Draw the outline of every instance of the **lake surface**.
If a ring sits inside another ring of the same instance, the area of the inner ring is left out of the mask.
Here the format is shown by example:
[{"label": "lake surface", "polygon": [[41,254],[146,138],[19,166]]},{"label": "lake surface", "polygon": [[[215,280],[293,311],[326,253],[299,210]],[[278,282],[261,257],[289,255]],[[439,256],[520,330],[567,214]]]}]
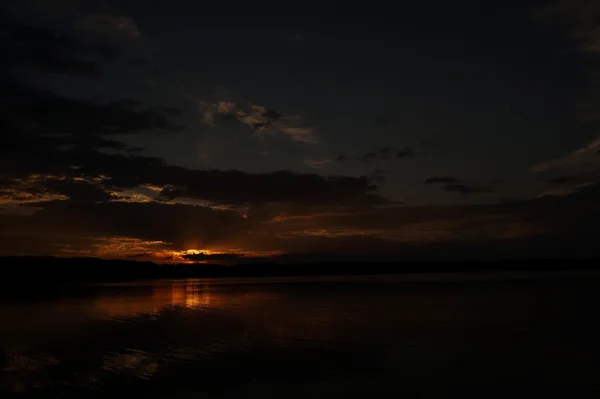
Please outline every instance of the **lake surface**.
[{"label": "lake surface", "polygon": [[0,300],[0,397],[112,397],[123,394],[159,398],[283,397],[296,398],[396,397],[405,393],[415,397],[446,397],[475,392],[484,397],[504,397],[529,393],[537,395],[561,391],[581,397],[598,397],[600,382],[600,325],[597,321],[600,298],[598,276],[574,274],[524,280],[494,277],[480,278],[400,277],[328,278],[272,280],[189,280],[69,287],[47,293],[26,292]]}]

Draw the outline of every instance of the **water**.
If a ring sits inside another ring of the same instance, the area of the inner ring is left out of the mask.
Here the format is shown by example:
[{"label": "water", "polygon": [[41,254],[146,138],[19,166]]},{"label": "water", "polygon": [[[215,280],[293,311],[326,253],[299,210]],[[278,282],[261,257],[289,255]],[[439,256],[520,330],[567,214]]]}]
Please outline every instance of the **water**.
[{"label": "water", "polygon": [[553,393],[562,388],[579,396],[598,396],[600,376],[597,312],[599,278],[555,276],[538,280],[441,281],[438,277],[419,279],[400,277],[338,278],[270,280],[195,280],[78,287],[70,287],[44,294],[26,293],[0,301],[0,368],[0,397],[109,397],[126,393],[144,397],[174,398],[269,397],[396,397],[404,392],[429,397],[446,397],[471,391],[486,397],[503,397],[529,391],[534,394]]}]

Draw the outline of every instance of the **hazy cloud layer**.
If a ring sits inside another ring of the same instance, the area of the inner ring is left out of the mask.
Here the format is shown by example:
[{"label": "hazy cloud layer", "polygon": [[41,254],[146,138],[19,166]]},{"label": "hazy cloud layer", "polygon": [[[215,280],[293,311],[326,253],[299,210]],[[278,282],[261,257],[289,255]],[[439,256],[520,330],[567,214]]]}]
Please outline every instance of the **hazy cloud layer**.
[{"label": "hazy cloud layer", "polygon": [[[427,253],[429,257],[444,256],[451,250],[454,256],[464,257],[494,254],[502,247],[510,255],[527,256],[531,252],[539,254],[543,245],[551,244],[562,238],[567,239],[556,249],[563,253],[575,253],[587,245],[588,241],[577,241],[583,237],[590,237],[600,219],[600,210],[597,205],[598,185],[579,190],[573,194],[561,197],[549,197],[490,206],[432,207],[341,208],[334,205],[320,209],[313,207],[288,207],[284,204],[263,206],[267,213],[256,210],[243,215],[234,210],[216,210],[209,207],[152,203],[141,204],[137,203],[61,201],[48,203],[31,215],[0,215],[2,237],[32,237],[28,242],[32,251],[38,236],[52,237],[57,225],[61,226],[59,236],[47,240],[47,244],[35,248],[35,252],[53,249],[52,244],[60,245],[64,237],[129,237],[136,242],[137,253],[141,252],[140,243],[146,242],[148,250],[157,245],[166,250],[179,251],[194,248],[206,248],[212,252],[188,258],[195,260],[210,260],[214,251],[225,254],[239,254],[231,249],[242,248],[249,253],[256,251],[281,251],[285,253],[373,253],[393,255],[397,257]],[[2,241],[3,252],[10,249],[6,246],[13,240]]]}]

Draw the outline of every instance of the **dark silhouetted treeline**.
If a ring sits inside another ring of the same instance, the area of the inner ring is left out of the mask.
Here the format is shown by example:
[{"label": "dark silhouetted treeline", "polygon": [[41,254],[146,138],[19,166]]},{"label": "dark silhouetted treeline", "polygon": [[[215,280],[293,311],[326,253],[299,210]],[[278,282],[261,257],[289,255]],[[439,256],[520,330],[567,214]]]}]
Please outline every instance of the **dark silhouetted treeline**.
[{"label": "dark silhouetted treeline", "polygon": [[95,258],[30,257],[0,257],[2,286],[29,284],[36,285],[71,283],[119,282],[154,279],[237,277],[267,277],[337,275],[367,275],[390,274],[514,271],[598,270],[599,259],[587,259],[577,260],[567,259],[510,261],[506,260],[494,261],[436,262],[358,263],[343,262],[279,264],[271,263],[228,265],[206,264],[160,264],[148,262],[125,260],[106,260]]}]

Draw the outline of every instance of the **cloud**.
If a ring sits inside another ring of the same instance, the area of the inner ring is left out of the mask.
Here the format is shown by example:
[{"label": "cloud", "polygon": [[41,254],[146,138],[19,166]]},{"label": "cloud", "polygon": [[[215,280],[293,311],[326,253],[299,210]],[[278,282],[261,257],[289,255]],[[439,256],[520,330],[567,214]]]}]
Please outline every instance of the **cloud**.
[{"label": "cloud", "polygon": [[365,163],[368,163],[376,161],[383,161],[391,159],[399,159],[406,158],[414,156],[414,152],[411,148],[407,147],[400,149],[395,149],[389,146],[384,146],[377,149],[369,151],[365,153],[356,155],[349,157],[343,154],[338,155],[336,158],[336,162],[345,162],[352,158],[357,161]]},{"label": "cloud", "polygon": [[598,20],[600,16],[600,7],[597,2],[590,0],[559,0],[546,5],[535,8],[533,14],[534,18],[542,25],[558,29],[564,32],[566,36],[577,50],[588,53],[596,53],[600,52],[600,28],[598,24]]},{"label": "cloud", "polygon": [[316,135],[313,128],[303,127],[282,127],[281,130],[287,135],[295,142],[300,142],[308,144],[317,144],[318,142]]},{"label": "cloud", "polygon": [[[208,207],[151,203],[105,202],[101,203],[61,201],[48,204],[30,216],[1,216],[4,222],[18,223],[9,228],[5,225],[0,230],[0,237],[15,236],[46,237],[50,243],[58,241],[53,238],[63,236],[69,241],[77,243],[77,237],[128,237],[150,243],[163,242],[173,249],[186,249],[200,245],[206,247],[225,238],[231,237],[246,231],[250,224],[237,212],[212,209]],[[137,248],[135,252],[143,252],[144,248]]]},{"label": "cloud", "polygon": [[46,203],[56,201],[66,200],[69,198],[64,195],[47,191],[33,190],[25,185],[11,185],[3,184],[3,186],[0,190],[0,210],[5,212],[30,214],[37,210],[33,207]]},{"label": "cloud", "polygon": [[445,176],[440,177],[436,176],[435,176],[425,180],[425,184],[435,184],[439,183],[454,184],[458,184],[462,182],[460,180],[453,177]]},{"label": "cloud", "polygon": [[302,251],[312,247],[325,251],[341,250],[345,246],[347,251],[366,251],[369,247],[373,249],[373,257],[387,253],[395,254],[396,258],[420,258],[457,259],[485,257],[528,257],[532,256],[549,257],[566,254],[573,256],[583,256],[597,250],[590,238],[600,217],[597,206],[598,186],[590,186],[563,197],[548,197],[483,206],[404,207],[389,207],[335,214],[324,213],[311,218],[287,218],[278,223],[269,225],[274,229],[269,233],[286,239],[271,245],[281,245],[285,250]]},{"label": "cloud", "polygon": [[357,157],[358,160],[364,162],[371,162],[375,160],[382,160],[389,159],[392,153],[393,149],[389,146],[385,146],[377,150],[369,152]]},{"label": "cloud", "polygon": [[576,169],[580,169],[582,165],[586,163],[589,165],[600,165],[600,158],[598,155],[598,151],[600,151],[600,137],[578,149],[577,149],[566,155],[550,161],[545,162],[535,165],[532,169],[533,172],[544,172],[554,170],[566,171]]},{"label": "cloud", "polygon": [[410,148],[406,147],[406,148],[399,150],[396,152],[395,157],[398,159],[410,157],[414,156],[414,151]]},{"label": "cloud", "polygon": [[128,256],[128,258],[132,259],[145,258],[151,258],[153,254],[154,253],[149,252],[145,252],[143,253],[133,254]]},{"label": "cloud", "polygon": [[[579,53],[580,69],[584,73],[585,83],[589,88],[587,93],[593,93],[581,98],[579,102],[581,125],[588,129],[593,129],[597,127],[591,124],[598,121],[598,96],[596,95],[599,82],[598,66],[597,57],[600,52],[600,6],[598,2],[591,0],[556,0],[537,7],[533,10],[533,17],[540,25],[561,34],[566,51]],[[563,156],[535,165],[531,170],[535,172],[559,171],[571,174],[583,168],[599,168],[600,160],[595,155],[600,149],[600,137]]]},{"label": "cloud", "polygon": [[[95,150],[102,149],[118,150],[133,153],[136,149],[130,148],[120,141],[108,138],[120,134],[138,134],[149,131],[171,131],[179,127],[171,121],[178,111],[159,107],[147,107],[140,109],[128,109],[65,97],[49,92],[14,84],[3,86],[6,101],[0,104],[0,110],[3,115],[4,134],[0,146],[0,175],[5,174],[14,177],[26,177],[32,174],[48,174],[71,177],[80,176],[86,168],[94,170],[105,169],[118,173],[109,166],[102,168],[94,162],[101,162],[102,155]],[[142,158],[138,162],[145,163]],[[111,158],[105,160],[111,162]]]},{"label": "cloud", "polygon": [[240,99],[232,99],[233,95],[222,90],[214,99],[197,98],[193,96],[188,96],[188,98],[196,102],[202,116],[202,122],[211,126],[215,126],[218,121],[222,121],[235,120],[249,127],[259,136],[276,133],[282,133],[286,135],[294,142],[300,142],[308,144],[317,144],[318,141],[314,127],[302,126],[297,125],[302,118],[290,115],[286,115],[279,111],[271,108],[246,102]]},{"label": "cloud", "polygon": [[[145,104],[135,99],[122,98],[100,104],[39,89],[11,77],[25,75],[17,65],[30,64],[39,74],[56,73],[83,76],[100,76],[101,57],[88,65],[83,54],[100,51],[69,40],[57,43],[45,31],[39,37],[27,32],[35,49],[49,49],[38,61],[29,61],[25,52],[3,62],[12,73],[2,77],[3,95],[2,110],[5,133],[0,144],[0,207],[10,211],[0,213],[0,252],[27,252],[111,256],[161,254],[166,258],[176,251],[197,250],[195,261],[212,256],[231,257],[255,251],[313,254],[315,260],[324,254],[355,258],[359,252],[373,258],[381,255],[467,257],[480,252],[502,256],[537,253],[583,253],[598,246],[591,242],[600,220],[597,187],[573,188],[565,195],[486,206],[421,207],[399,206],[379,196],[377,184],[387,176],[384,168],[375,168],[366,176],[322,176],[318,174],[283,171],[267,173],[194,169],[171,165],[161,158],[140,156],[118,140],[121,134],[133,135],[152,130],[170,132],[177,128],[177,110]],[[295,140],[310,142],[315,133],[302,119],[279,110],[245,101],[225,92],[198,102],[206,124],[239,123],[258,135],[281,134]],[[412,150],[386,146],[351,157],[374,162],[410,157]],[[448,177],[436,177],[448,190],[463,194],[491,192],[489,187],[468,185]]]},{"label": "cloud", "polygon": [[[69,198],[68,202],[123,202],[129,200],[139,202],[150,200],[166,202],[195,200],[240,206],[244,204],[284,201],[306,203],[379,203],[383,200],[375,194],[377,189],[367,177],[322,176],[281,171],[261,174],[254,174],[237,171],[195,170],[167,165],[162,159],[134,155],[131,149],[112,137],[125,134],[140,134],[151,130],[170,131],[180,127],[172,121],[180,115],[179,111],[168,107],[148,105],[136,99],[126,98],[100,103],[69,97],[34,87],[14,79],[1,79],[5,101],[0,104],[3,117],[4,134],[0,148],[0,179],[9,178],[8,190],[24,190],[21,181],[28,181],[33,176],[52,176],[45,185],[36,183],[28,187],[28,197],[51,198]],[[293,126],[297,118],[266,107],[251,105],[245,106],[236,98],[232,100],[220,99],[210,106],[220,116],[235,114],[235,119],[251,126],[256,131],[278,129],[298,141],[310,141],[312,132],[309,128]],[[131,193],[147,186],[161,187],[161,193]],[[98,149],[108,149],[129,152],[108,154]],[[61,53],[52,47],[48,50],[55,59],[55,52]],[[45,30],[43,37],[55,37]]]},{"label": "cloud", "polygon": [[36,14],[47,19],[59,20],[63,25],[68,21],[72,22],[72,28],[77,32],[90,32],[104,36],[121,40],[139,40],[142,36],[137,26],[132,18],[121,14],[111,6],[110,2],[105,1],[99,2],[94,2],[75,0],[19,0],[16,5],[13,5],[13,9],[18,8],[25,11],[30,14]]},{"label": "cloud", "polygon": [[142,39],[142,35],[132,18],[122,15],[101,14],[97,13],[90,13],[80,18],[75,25],[75,29],[78,30],[92,32],[121,39],[132,40],[138,40]]},{"label": "cloud", "polygon": [[449,184],[445,186],[445,191],[453,192],[465,195],[468,194],[492,193],[493,191],[491,187],[462,184]]},{"label": "cloud", "polygon": [[19,0],[14,6],[21,7],[29,11],[46,14],[50,14],[62,16],[72,14],[80,11],[80,6],[82,2],[79,0],[65,0],[61,1],[51,0]]},{"label": "cloud", "polygon": [[14,83],[4,87],[7,100],[2,107],[7,111],[9,125],[31,135],[53,135],[57,134],[70,135],[106,135],[123,134],[154,129],[177,129],[177,125],[171,123],[171,119],[179,115],[179,110],[163,107],[146,107],[138,109],[126,108],[119,106],[97,103],[63,96],[50,92]]},{"label": "cloud", "polygon": [[193,254],[188,254],[182,255],[183,259],[195,261],[238,261],[243,258],[243,254],[227,253],[208,254],[203,252]]},{"label": "cloud", "polygon": [[72,179],[47,179],[41,184],[44,188],[52,192],[68,197],[71,202],[98,203],[104,203],[114,198],[112,194],[108,192],[99,185],[92,182],[88,182],[82,179],[78,180]]},{"label": "cloud", "polygon": [[561,177],[557,177],[549,179],[548,182],[551,183],[559,184],[570,183],[579,181],[579,178],[572,176],[559,176]]},{"label": "cloud", "polygon": [[14,177],[19,176],[26,178],[34,174],[52,175],[71,179],[78,178],[87,180],[101,179],[102,186],[111,192],[145,186],[162,187],[161,195],[167,199],[190,198],[235,205],[264,202],[287,201],[311,203],[346,202],[354,203],[358,202],[377,203],[383,201],[375,195],[377,187],[373,185],[368,177],[322,176],[314,174],[302,174],[284,171],[258,174],[247,173],[239,171],[197,170],[167,165],[162,159],[156,158],[119,154],[107,154],[96,151],[56,150],[48,148],[45,153],[40,152],[6,155],[2,160],[5,164],[4,171]]},{"label": "cloud", "polygon": [[[209,207],[173,204],[72,201],[51,202],[28,216],[0,214],[0,253],[9,250],[64,253],[69,252],[111,255],[156,252],[166,256],[174,252],[195,249],[207,255],[216,254],[237,255],[259,251],[282,251],[290,258],[306,259],[293,254],[313,253],[312,260],[323,260],[328,253],[336,258],[369,254],[371,260],[387,256],[397,259],[425,258],[462,259],[471,257],[550,256],[568,254],[580,256],[598,248],[590,240],[600,220],[597,204],[599,186],[591,186],[562,197],[547,197],[495,205],[475,206],[420,207],[398,206],[376,208],[369,206],[310,205],[278,203],[262,203],[245,215],[236,211],[213,209]],[[207,256],[201,255],[190,260],[212,260]]]},{"label": "cloud", "polygon": [[444,190],[450,192],[458,193],[464,195],[471,194],[475,194],[492,193],[494,190],[489,186],[471,185],[464,183],[460,180],[454,177],[448,176],[435,176],[426,179],[424,183],[427,184],[444,184]]},{"label": "cloud", "polygon": [[316,168],[317,169],[325,167],[332,164],[334,160],[330,159],[322,159],[318,160],[310,158],[305,160],[304,159],[304,164],[312,168]]},{"label": "cloud", "polygon": [[98,75],[98,65],[106,51],[104,46],[95,46],[85,45],[67,32],[57,32],[41,27],[21,23],[9,18],[4,15],[0,15],[0,32],[3,36],[0,47],[4,56],[0,64],[3,74],[10,74],[12,79],[16,75],[21,75],[29,70],[55,74],[92,75]]},{"label": "cloud", "polygon": [[2,15],[3,39],[0,43],[0,52],[11,55],[2,59],[0,85],[4,98],[0,106],[3,124],[2,151],[5,163],[37,163],[36,159],[56,155],[55,149],[74,149],[82,151],[102,148],[127,151],[132,150],[121,142],[105,137],[109,135],[139,133],[151,130],[173,130],[179,127],[172,121],[181,113],[175,108],[150,106],[134,99],[123,99],[101,103],[70,97],[32,86],[35,77],[58,73],[73,76],[99,76],[100,66],[105,60],[101,57],[108,51],[107,47],[84,42],[66,32],[60,32],[21,23]]},{"label": "cloud", "polygon": [[[330,176],[326,177],[314,174],[300,174],[286,171],[258,174],[252,174],[239,171],[174,171],[173,180],[182,182],[181,191],[177,192],[178,196],[203,199],[222,203],[237,204],[287,201],[305,203],[322,203],[337,202],[346,203],[365,202],[369,203],[383,201],[374,194],[377,189],[367,177]],[[149,175],[149,180],[155,180]]]},{"label": "cloud", "polygon": [[214,103],[211,103],[204,100],[199,100],[198,103],[202,116],[202,122],[208,125],[215,126],[215,117],[219,117],[222,119],[237,119],[237,114],[235,113],[237,106],[234,102],[228,101],[218,101]]},{"label": "cloud", "polygon": [[375,169],[369,176],[370,179],[375,182],[379,184],[383,183],[387,176],[387,172],[385,170],[379,169]]}]

